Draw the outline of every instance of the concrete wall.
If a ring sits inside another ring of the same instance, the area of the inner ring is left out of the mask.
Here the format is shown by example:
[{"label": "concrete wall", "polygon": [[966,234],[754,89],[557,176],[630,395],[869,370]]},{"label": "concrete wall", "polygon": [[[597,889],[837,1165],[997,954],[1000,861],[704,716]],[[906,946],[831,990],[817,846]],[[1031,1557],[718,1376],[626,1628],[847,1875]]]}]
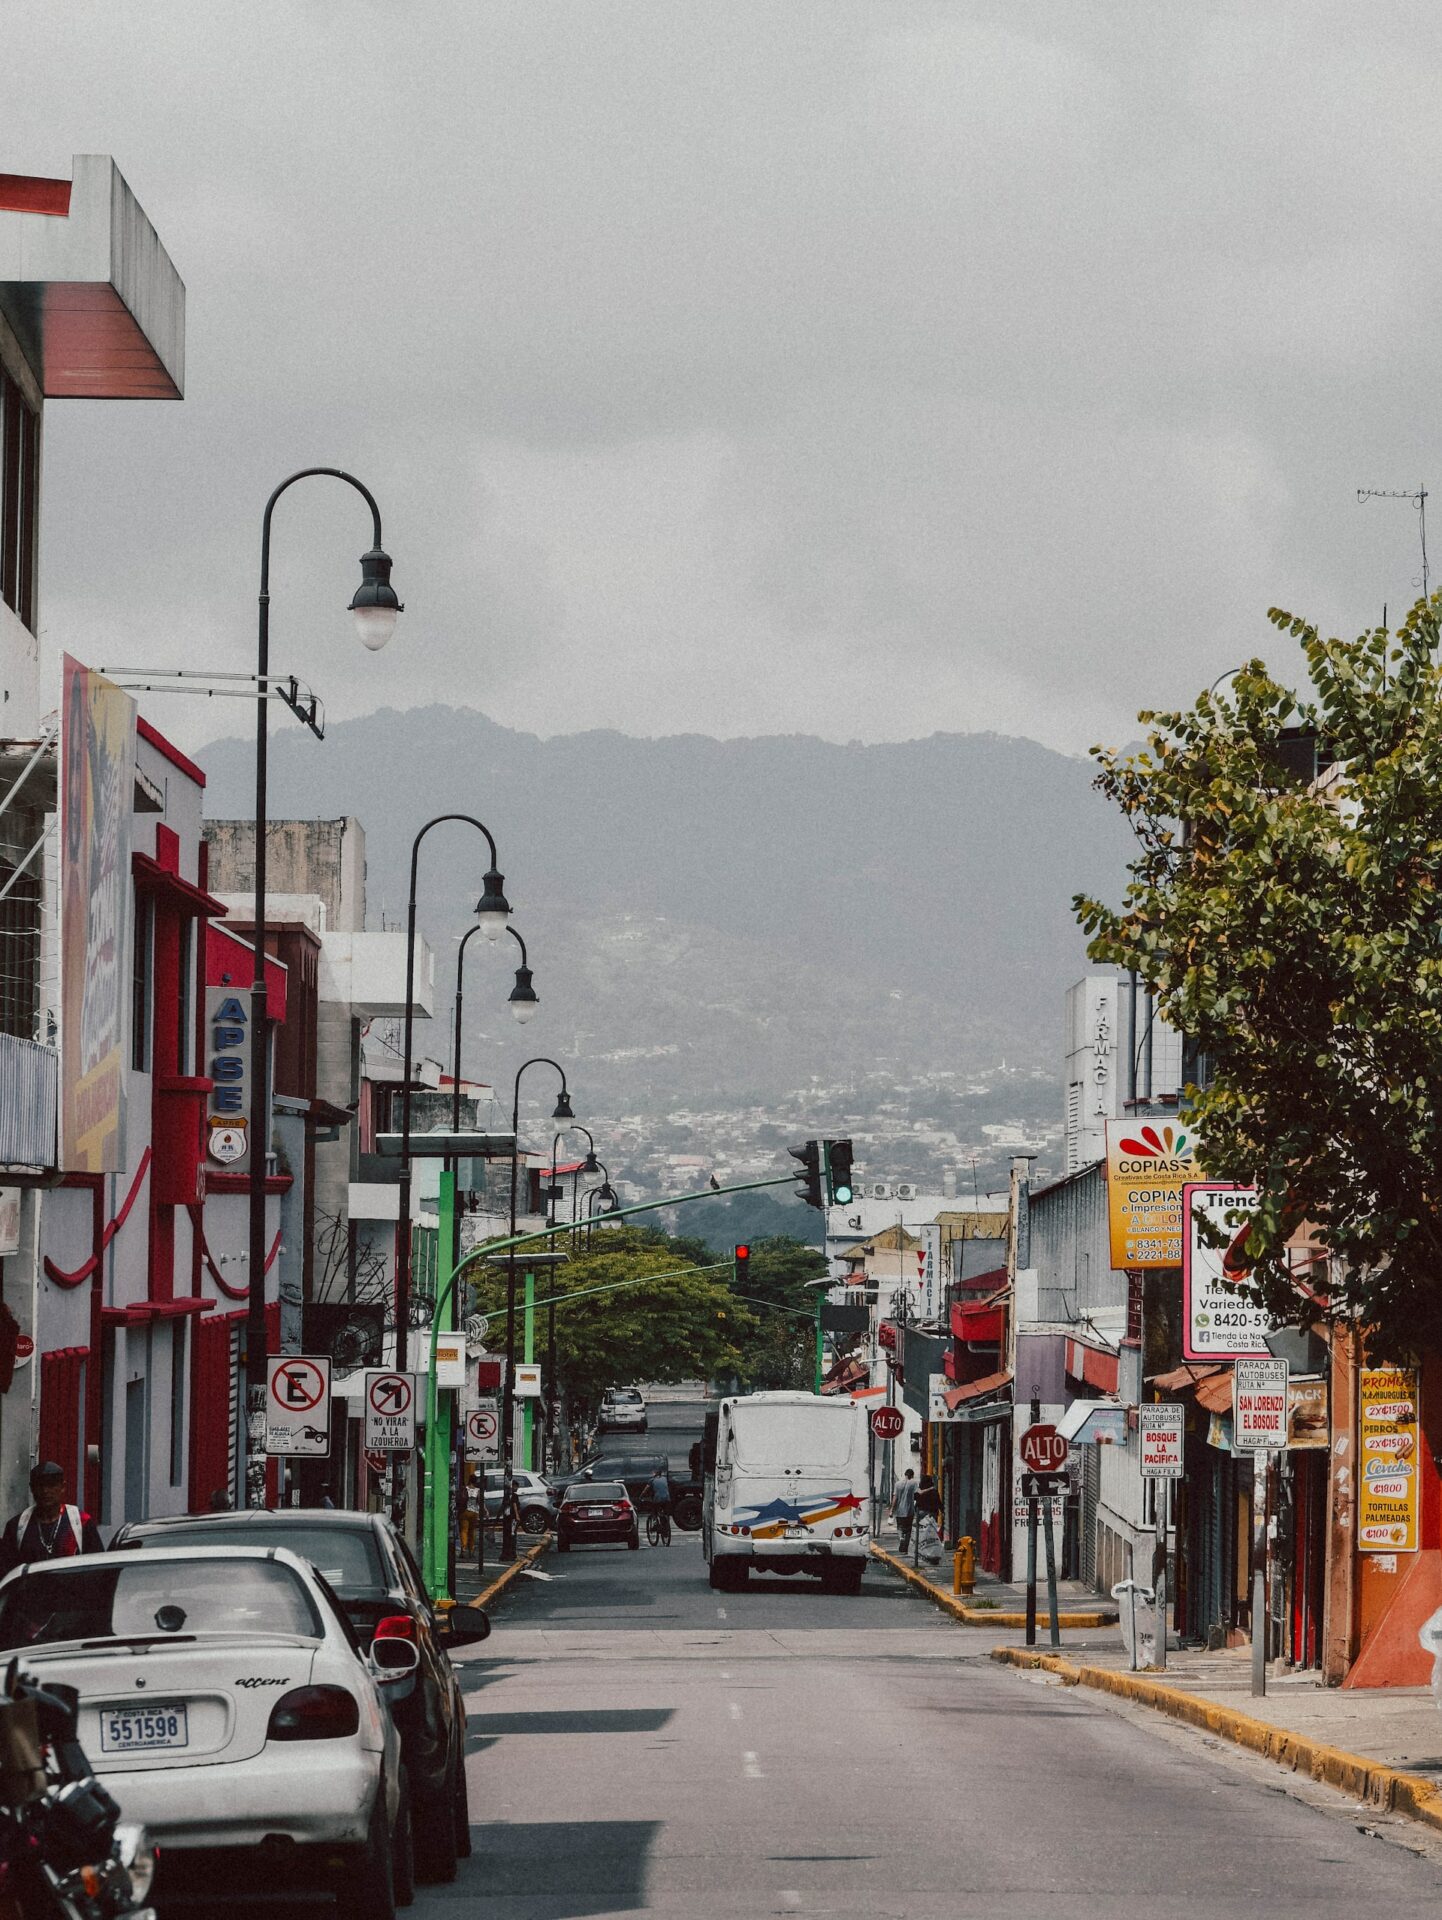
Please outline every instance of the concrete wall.
[{"label": "concrete wall", "polygon": [[[334,819],[276,821],[269,823],[266,840],[268,896],[317,894],[324,906],[326,931],[353,933],[364,931],[366,910],[366,866],[364,829],[353,816]],[[254,888],[254,822],[249,820],[214,820],[206,822],[205,835],[210,851],[210,887],[218,893],[252,893]]]}]

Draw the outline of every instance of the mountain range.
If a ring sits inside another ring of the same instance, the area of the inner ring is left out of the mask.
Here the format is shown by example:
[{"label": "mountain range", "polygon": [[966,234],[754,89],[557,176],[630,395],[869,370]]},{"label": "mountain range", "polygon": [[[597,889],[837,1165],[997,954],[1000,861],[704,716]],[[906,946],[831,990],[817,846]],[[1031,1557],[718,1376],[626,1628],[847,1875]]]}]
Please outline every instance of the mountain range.
[{"label": "mountain range", "polygon": [[[494,833],[516,926],[526,937],[542,1010],[523,1038],[503,1010],[517,953],[508,941],[503,961],[468,949],[466,1068],[504,1087],[525,1052],[555,1052],[585,1085],[588,1109],[635,1112],[742,1106],[764,1113],[798,1088],[908,1083],[935,1071],[969,1074],[1002,1061],[1061,1080],[1062,992],[1087,964],[1069,904],[1078,889],[1118,895],[1130,842],[1123,822],[1093,789],[1091,764],[1023,739],[945,733],[900,744],[838,745],[800,734],[724,741],[698,735],[643,739],[608,730],[543,738],[504,727],[471,708],[433,706],[336,723],[325,740],[276,725],[270,748],[271,817],[358,815],[367,834],[370,923],[404,924],[411,839],[425,820],[450,811],[477,815]],[[440,827],[427,836],[420,863],[419,916],[437,951],[438,1011],[448,1004],[455,946],[480,893],[485,844],[461,826]],[[201,752],[213,818],[249,813],[254,746],[226,739]],[[429,1050],[449,1051],[436,1031]]]}]

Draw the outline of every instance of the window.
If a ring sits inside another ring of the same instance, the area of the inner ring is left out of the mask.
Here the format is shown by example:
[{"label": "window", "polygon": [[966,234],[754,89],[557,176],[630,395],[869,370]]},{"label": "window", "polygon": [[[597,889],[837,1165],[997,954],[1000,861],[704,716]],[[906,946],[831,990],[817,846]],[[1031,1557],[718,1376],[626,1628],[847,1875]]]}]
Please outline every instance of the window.
[{"label": "window", "polygon": [[135,905],[132,987],[132,1042],[131,1065],[136,1072],[149,1072],[151,1060],[152,988],[154,911],[151,899],[137,897]]},{"label": "window", "polygon": [[195,923],[187,917],[181,924],[179,932],[179,976],[177,998],[177,1014],[176,1073],[181,1076],[189,1076],[195,1072]]},{"label": "window", "polygon": [[184,1316],[178,1316],[171,1322],[170,1385],[170,1485],[179,1486],[183,1480],[185,1456],[185,1369],[187,1345],[187,1322]]},{"label": "window", "polygon": [[0,597],[33,632],[36,624],[35,589],[39,489],[40,422],[38,414],[29,406],[15,380],[0,368]]},{"label": "window", "polygon": [[10,1648],[75,1640],[150,1638],[176,1633],[281,1634],[321,1639],[324,1631],[309,1592],[290,1569],[268,1560],[219,1557],[206,1561],[174,1561],[94,1568],[79,1560],[44,1567],[9,1587],[0,1608],[0,1645]]}]

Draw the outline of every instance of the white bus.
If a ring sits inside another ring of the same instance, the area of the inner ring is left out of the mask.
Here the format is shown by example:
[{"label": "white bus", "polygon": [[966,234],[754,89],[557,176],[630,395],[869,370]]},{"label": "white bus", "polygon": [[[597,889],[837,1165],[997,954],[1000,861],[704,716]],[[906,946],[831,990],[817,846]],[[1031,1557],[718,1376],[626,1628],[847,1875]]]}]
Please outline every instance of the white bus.
[{"label": "white bus", "polygon": [[864,1410],[849,1400],[796,1392],[770,1392],[722,1400],[717,1417],[713,1457],[707,1457],[703,1515],[703,1543],[712,1588],[734,1592],[745,1585],[748,1568],[781,1575],[804,1573],[820,1578],[829,1591],[859,1593],[869,1547],[868,1432]]}]

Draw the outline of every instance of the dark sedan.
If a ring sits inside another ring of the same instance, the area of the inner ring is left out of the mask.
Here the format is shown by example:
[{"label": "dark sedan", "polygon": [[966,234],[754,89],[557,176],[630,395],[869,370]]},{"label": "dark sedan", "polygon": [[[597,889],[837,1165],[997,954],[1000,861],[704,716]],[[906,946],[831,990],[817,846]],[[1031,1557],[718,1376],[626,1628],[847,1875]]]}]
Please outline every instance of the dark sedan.
[{"label": "dark sedan", "polygon": [[283,1509],[171,1517],[127,1524],[115,1534],[111,1550],[197,1545],[255,1545],[286,1548],[311,1561],[331,1589],[364,1647],[376,1636],[402,1637],[416,1644],[420,1657],[415,1690],[393,1709],[413,1798],[416,1861],[422,1877],[433,1882],[454,1879],[458,1857],[471,1853],[465,1769],[465,1708],[448,1652],[484,1639],[490,1629],[484,1615],[463,1607],[448,1613],[434,1609],[410,1549],[385,1516],[334,1509]]},{"label": "dark sedan", "polygon": [[559,1509],[557,1532],[557,1551],[566,1552],[573,1545],[623,1543],[631,1550],[639,1549],[639,1526],[637,1510],[623,1484],[618,1482],[577,1483],[566,1490]]}]

